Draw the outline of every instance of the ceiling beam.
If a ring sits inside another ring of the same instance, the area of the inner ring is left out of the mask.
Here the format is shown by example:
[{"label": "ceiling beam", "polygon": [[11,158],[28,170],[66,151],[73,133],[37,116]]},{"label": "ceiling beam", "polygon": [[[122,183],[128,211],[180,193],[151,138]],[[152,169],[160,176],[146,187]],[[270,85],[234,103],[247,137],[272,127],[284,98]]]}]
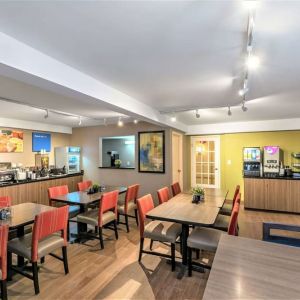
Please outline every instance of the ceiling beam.
[{"label": "ceiling beam", "polygon": [[159,111],[137,100],[122,92],[107,85],[84,73],[65,64],[5,34],[0,32],[0,75],[12,78],[62,95],[79,99],[87,104],[91,99],[99,101],[104,108],[130,116],[145,121],[163,126],[171,127],[186,132],[188,127],[184,124],[179,122],[172,123],[167,116],[161,115]]}]

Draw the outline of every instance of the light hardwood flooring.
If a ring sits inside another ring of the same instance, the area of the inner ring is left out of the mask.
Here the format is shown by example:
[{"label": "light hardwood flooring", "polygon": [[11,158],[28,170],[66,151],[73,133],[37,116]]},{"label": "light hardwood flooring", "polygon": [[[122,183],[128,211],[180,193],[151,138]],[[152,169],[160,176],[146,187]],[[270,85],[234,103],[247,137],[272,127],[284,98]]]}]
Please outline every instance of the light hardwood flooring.
[{"label": "light hardwood flooring", "polygon": [[[114,299],[122,298],[143,299],[201,299],[204,291],[209,272],[203,273],[193,272],[193,278],[185,277],[181,280],[176,280],[176,272],[171,272],[170,267],[165,260],[155,256],[143,255],[142,266],[137,263],[139,240],[139,233],[133,219],[130,225],[131,233],[126,233],[123,225],[119,225],[119,240],[115,241],[113,232],[109,230],[105,231],[111,240],[105,241],[105,250],[99,251],[99,242],[96,240],[86,243],[91,246],[76,244],[71,244],[68,248],[70,274],[64,275],[62,263],[50,256],[46,257],[46,261],[40,269],[40,295],[34,296],[33,281],[18,275],[8,285],[8,293],[9,299],[101,299],[105,298]],[[300,225],[300,215],[296,215],[245,210],[241,208],[239,219],[240,235],[261,240],[262,234],[262,222],[280,222]],[[163,245],[155,243],[156,250],[165,252],[168,250]]]}]

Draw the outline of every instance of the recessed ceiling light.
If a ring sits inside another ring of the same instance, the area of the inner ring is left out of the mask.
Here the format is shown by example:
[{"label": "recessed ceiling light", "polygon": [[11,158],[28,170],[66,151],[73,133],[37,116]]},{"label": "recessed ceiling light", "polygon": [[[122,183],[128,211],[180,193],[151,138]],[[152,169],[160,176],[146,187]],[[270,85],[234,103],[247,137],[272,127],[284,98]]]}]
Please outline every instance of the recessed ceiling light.
[{"label": "recessed ceiling light", "polygon": [[246,65],[248,68],[249,69],[256,69],[260,64],[260,60],[257,56],[253,55],[251,55],[247,57],[246,61]]},{"label": "recessed ceiling light", "polygon": [[124,124],[121,118],[122,117],[119,117],[118,124],[119,127],[122,127]]},{"label": "recessed ceiling light", "polygon": [[252,0],[247,0],[243,2],[245,3],[244,4],[246,8],[250,10],[255,10],[253,9],[257,8],[258,4],[258,1]]},{"label": "recessed ceiling light", "polygon": [[138,120],[136,119],[134,119],[133,123],[136,124],[138,124]]},{"label": "recessed ceiling light", "polygon": [[171,122],[176,122],[177,119],[175,115],[174,115],[170,118]]}]

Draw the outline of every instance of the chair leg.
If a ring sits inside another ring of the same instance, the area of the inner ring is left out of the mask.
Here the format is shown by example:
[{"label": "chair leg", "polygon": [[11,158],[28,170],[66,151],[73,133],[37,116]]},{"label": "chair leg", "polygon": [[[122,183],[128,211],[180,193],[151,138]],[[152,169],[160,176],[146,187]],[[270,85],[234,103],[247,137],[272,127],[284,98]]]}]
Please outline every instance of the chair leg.
[{"label": "chair leg", "polygon": [[136,223],[138,227],[139,225],[138,216],[137,209],[135,209],[135,213]]},{"label": "chair leg", "polygon": [[71,240],[70,239],[70,223],[68,220],[67,225],[67,241]]},{"label": "chair leg", "polygon": [[67,252],[67,248],[68,247],[64,246],[62,248],[63,261],[64,265],[65,274],[68,274],[69,272],[68,263]]},{"label": "chair leg", "polygon": [[188,276],[191,277],[192,275],[192,248],[188,247],[188,252],[187,250],[188,254],[187,252],[188,256]]},{"label": "chair leg", "polygon": [[38,273],[38,269],[37,262],[32,262],[32,271],[33,275],[34,287],[36,296],[38,293],[39,295],[40,290],[39,289],[39,284]]},{"label": "chair leg", "polygon": [[99,232],[100,246],[101,249],[104,249],[104,244],[103,240],[102,227],[99,227]]},{"label": "chair leg", "polygon": [[115,220],[114,223],[114,228],[116,240],[118,240],[118,233],[117,224],[117,220]]},{"label": "chair leg", "polygon": [[138,261],[140,262],[142,257],[143,249],[144,242],[144,238],[141,238],[140,241],[140,246],[139,257]]},{"label": "chair leg", "polygon": [[120,214],[118,212],[117,217],[117,224],[119,224],[120,220]]},{"label": "chair leg", "polygon": [[12,254],[11,252],[7,252],[7,280],[10,281],[12,280]]},{"label": "chair leg", "polygon": [[40,259],[40,263],[43,264],[45,263],[45,257],[43,257]]},{"label": "chair leg", "polygon": [[95,226],[95,234],[98,234],[98,226]]},{"label": "chair leg", "polygon": [[6,300],[7,300],[7,281],[5,280],[1,280],[1,299]]},{"label": "chair leg", "polygon": [[125,221],[126,225],[127,233],[129,233],[129,229],[128,216],[129,215],[125,214]]},{"label": "chair leg", "polygon": [[150,245],[150,250],[152,251],[153,246],[153,242],[154,242],[151,238]]},{"label": "chair leg", "polygon": [[200,250],[198,249],[196,249],[196,259],[198,260],[200,257]]},{"label": "chair leg", "polygon": [[171,246],[171,254],[172,268],[172,272],[175,271],[176,264],[175,261],[175,243],[172,243]]}]

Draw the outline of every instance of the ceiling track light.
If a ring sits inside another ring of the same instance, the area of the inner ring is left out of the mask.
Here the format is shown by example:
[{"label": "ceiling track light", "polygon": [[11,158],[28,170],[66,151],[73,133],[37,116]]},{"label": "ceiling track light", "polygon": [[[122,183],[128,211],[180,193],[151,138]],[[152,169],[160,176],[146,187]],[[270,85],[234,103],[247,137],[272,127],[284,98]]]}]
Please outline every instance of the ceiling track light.
[{"label": "ceiling track light", "polygon": [[228,113],[227,111],[228,116],[232,116],[231,108],[232,107],[228,106]]},{"label": "ceiling track light", "polygon": [[78,125],[81,126],[82,124],[82,118],[83,117],[79,116],[79,121]]},{"label": "ceiling track light", "polygon": [[47,109],[45,110],[45,114],[44,118],[47,119],[49,116],[49,110]]},{"label": "ceiling track light", "polygon": [[245,101],[243,101],[242,106],[242,111],[245,112],[249,109],[245,106]]},{"label": "ceiling track light", "polygon": [[200,119],[198,118],[200,118],[200,114],[198,108],[196,111],[195,117],[196,115],[196,118]]}]

